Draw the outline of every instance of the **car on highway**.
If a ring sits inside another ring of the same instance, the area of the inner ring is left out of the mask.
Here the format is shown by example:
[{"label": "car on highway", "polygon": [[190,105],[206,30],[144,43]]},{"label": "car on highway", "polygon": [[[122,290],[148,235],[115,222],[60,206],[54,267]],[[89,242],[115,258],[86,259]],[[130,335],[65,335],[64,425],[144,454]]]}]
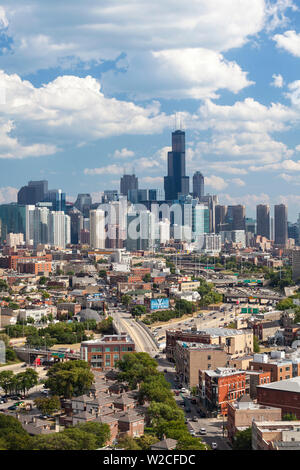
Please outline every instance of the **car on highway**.
[{"label": "car on highway", "polygon": [[216,442],[212,442],[211,444],[211,448],[214,450],[215,450],[219,447],[218,446]]},{"label": "car on highway", "polygon": [[206,435],[207,433],[205,428],[201,428],[199,432],[201,436],[202,435]]}]

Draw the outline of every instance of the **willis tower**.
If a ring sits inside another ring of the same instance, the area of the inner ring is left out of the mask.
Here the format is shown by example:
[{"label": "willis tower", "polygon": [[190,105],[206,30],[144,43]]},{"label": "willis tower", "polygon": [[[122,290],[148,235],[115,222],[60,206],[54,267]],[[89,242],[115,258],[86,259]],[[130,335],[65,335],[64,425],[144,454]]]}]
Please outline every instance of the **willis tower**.
[{"label": "willis tower", "polygon": [[189,178],[186,174],[185,151],[185,132],[181,130],[177,130],[172,133],[172,151],[168,153],[168,176],[164,177],[164,181],[165,199],[168,201],[177,200],[180,195],[189,195]]}]

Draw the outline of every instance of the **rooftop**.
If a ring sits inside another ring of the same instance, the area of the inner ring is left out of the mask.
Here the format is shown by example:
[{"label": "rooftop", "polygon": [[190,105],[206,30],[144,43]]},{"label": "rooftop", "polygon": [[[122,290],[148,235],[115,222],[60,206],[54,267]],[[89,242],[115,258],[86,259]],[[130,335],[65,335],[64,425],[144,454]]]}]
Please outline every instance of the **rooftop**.
[{"label": "rooftop", "polygon": [[261,388],[277,390],[292,392],[296,393],[300,393],[300,376],[296,377],[295,377],[288,379],[258,386],[257,387],[257,388]]}]

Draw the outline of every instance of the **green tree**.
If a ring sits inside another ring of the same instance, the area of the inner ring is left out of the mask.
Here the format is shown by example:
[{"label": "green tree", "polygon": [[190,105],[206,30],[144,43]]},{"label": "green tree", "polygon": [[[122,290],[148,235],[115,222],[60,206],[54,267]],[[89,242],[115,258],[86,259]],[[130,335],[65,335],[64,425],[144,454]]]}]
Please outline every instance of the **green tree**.
[{"label": "green tree", "polygon": [[204,445],[200,438],[196,438],[187,434],[180,438],[179,439],[176,448],[176,450],[205,450],[206,448],[205,443]]},{"label": "green tree", "polygon": [[2,279],[0,279],[0,291],[7,291],[8,289],[8,285],[6,281]]},{"label": "green tree", "polygon": [[143,281],[146,283],[152,282],[151,281],[151,275],[152,274],[148,273],[143,277]]},{"label": "green tree", "polygon": [[130,295],[126,294],[121,297],[121,301],[124,306],[128,307],[132,301],[132,297]]},{"label": "green tree", "polygon": [[120,448],[126,450],[141,450],[141,448],[136,440],[130,436],[124,436],[123,438],[119,439],[117,446],[117,448]]},{"label": "green tree", "polygon": [[115,365],[120,369],[119,378],[120,381],[127,381],[130,387],[134,389],[142,382],[148,377],[153,376],[158,374],[157,366],[158,366],[157,362],[151,357],[147,353],[142,352],[138,353],[133,353],[125,354],[121,360]]},{"label": "green tree", "polygon": [[260,348],[259,341],[256,335],[253,335],[253,349],[255,353],[259,353],[260,352]]},{"label": "green tree", "polygon": [[70,398],[73,396],[79,396],[87,392],[90,388],[94,380],[94,376],[89,367],[88,363],[80,360],[70,361],[63,363],[57,363],[50,368],[47,373],[47,378],[45,382],[45,386],[50,389],[53,395],[66,398]]},{"label": "green tree", "polygon": [[136,441],[138,445],[141,450],[149,450],[152,445],[160,441],[159,440],[156,436],[155,436],[151,434],[145,434],[139,438],[136,439]]},{"label": "green tree", "polygon": [[36,370],[29,368],[24,372],[22,372],[18,374],[16,374],[15,379],[16,379],[17,385],[18,390],[22,391],[24,395],[32,388],[37,385],[38,385],[39,381],[38,374]]},{"label": "green tree", "polygon": [[142,305],[137,305],[131,308],[131,314],[135,317],[139,317],[146,314],[147,312],[146,306]]},{"label": "green tree", "polygon": [[29,435],[23,428],[20,422],[16,418],[0,413],[0,439],[4,446],[6,450],[29,450],[30,446],[31,439]]},{"label": "green tree", "polygon": [[103,447],[110,439],[110,427],[106,424],[104,423],[89,422],[75,426],[80,430],[89,433],[95,436],[96,440],[96,444],[97,448]]},{"label": "green tree", "polygon": [[289,414],[285,414],[282,418],[283,421],[297,421],[298,419],[296,415],[292,413],[287,413]]},{"label": "green tree", "polygon": [[1,371],[0,374],[0,387],[4,390],[5,394],[8,394],[12,388],[13,386],[14,373],[11,371]]},{"label": "green tree", "polygon": [[252,450],[252,431],[251,427],[250,427],[245,430],[237,432],[234,437],[233,448],[233,450]]},{"label": "green tree", "polygon": [[61,408],[60,400],[58,396],[50,396],[52,397],[36,398],[34,401],[35,406],[40,410],[42,414],[47,414],[51,415],[55,412],[60,410]]}]

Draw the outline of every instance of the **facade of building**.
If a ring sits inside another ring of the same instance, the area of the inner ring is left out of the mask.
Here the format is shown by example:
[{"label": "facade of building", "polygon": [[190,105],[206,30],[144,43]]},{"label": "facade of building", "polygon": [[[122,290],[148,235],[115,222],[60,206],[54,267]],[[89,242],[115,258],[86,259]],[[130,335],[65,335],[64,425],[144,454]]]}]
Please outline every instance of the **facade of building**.
[{"label": "facade of building", "polygon": [[203,196],[204,196],[204,177],[200,171],[198,171],[194,173],[193,178],[193,197],[195,198],[199,198]]},{"label": "facade of building", "polygon": [[135,352],[135,344],[128,335],[104,335],[101,339],[88,341],[81,343],[81,350],[80,348],[81,359],[87,361],[93,369],[100,371],[114,369],[116,362],[122,359],[123,355],[127,354],[131,352]]},{"label": "facade of building", "polygon": [[300,420],[300,377],[295,377],[285,380],[280,380],[269,384],[261,385],[257,387],[257,402],[262,405],[276,407],[281,408],[283,417],[286,414],[294,414]]},{"label": "facade of building", "polygon": [[205,407],[209,413],[215,413],[226,417],[229,403],[234,402],[245,394],[246,390],[246,378],[245,371],[238,371],[234,369],[220,367],[215,370],[209,370],[199,371],[199,388],[204,398]]},{"label": "facade of building", "polygon": [[282,204],[278,205],[275,205],[274,210],[274,223],[275,239],[274,241],[275,245],[286,246],[287,246],[288,236],[287,221],[288,223],[288,209],[286,205]]},{"label": "facade of building", "polygon": [[269,240],[270,240],[270,206],[268,205],[264,205],[260,204],[262,205],[257,205],[256,210],[257,231],[257,235],[259,235],[265,237]]},{"label": "facade of building", "polygon": [[198,386],[199,380],[199,370],[213,370],[218,367],[223,367],[227,366],[229,357],[231,357],[221,347],[199,343],[190,343],[181,341],[177,341],[174,353],[176,372],[180,377],[181,383],[190,387]]}]

